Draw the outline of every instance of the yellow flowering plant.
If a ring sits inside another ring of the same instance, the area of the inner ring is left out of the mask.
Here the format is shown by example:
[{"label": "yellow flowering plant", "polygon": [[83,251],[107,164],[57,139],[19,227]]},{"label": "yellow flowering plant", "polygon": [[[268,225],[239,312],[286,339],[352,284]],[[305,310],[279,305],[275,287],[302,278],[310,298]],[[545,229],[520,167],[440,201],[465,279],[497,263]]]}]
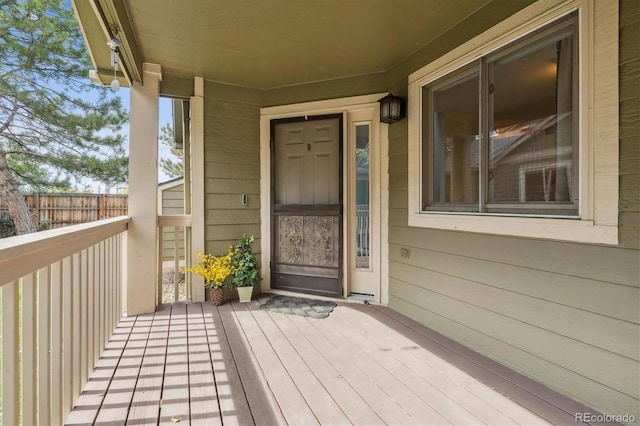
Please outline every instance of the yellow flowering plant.
[{"label": "yellow flowering plant", "polygon": [[198,262],[195,266],[184,268],[184,272],[191,272],[203,277],[205,281],[205,288],[210,289],[214,289],[222,286],[227,278],[234,270],[232,262],[235,252],[234,246],[229,246],[227,255],[217,256],[200,252],[195,255]]}]

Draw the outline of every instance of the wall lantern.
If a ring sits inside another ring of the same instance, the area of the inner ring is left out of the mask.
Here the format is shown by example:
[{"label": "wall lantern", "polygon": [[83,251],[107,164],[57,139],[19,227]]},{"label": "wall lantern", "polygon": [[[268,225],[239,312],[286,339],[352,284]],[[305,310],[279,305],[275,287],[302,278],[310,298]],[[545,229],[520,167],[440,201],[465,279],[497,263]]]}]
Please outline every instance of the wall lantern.
[{"label": "wall lantern", "polygon": [[405,103],[403,99],[390,94],[385,97],[379,100],[380,106],[380,122],[391,124],[400,121],[406,115],[405,108]]}]

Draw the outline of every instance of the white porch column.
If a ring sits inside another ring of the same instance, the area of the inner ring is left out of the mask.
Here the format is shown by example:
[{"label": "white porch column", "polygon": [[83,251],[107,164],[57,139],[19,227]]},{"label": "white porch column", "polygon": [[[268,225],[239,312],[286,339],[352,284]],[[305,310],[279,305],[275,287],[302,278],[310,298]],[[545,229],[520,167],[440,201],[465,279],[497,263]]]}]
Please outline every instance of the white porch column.
[{"label": "white porch column", "polygon": [[156,305],[155,301],[157,273],[158,269],[156,247],[157,223],[158,141],[159,97],[159,83],[162,77],[160,65],[143,63],[143,85],[134,82],[130,94],[130,148],[129,171],[129,215],[132,219],[128,229],[127,242],[127,316],[154,312]]},{"label": "white porch column", "polygon": [[[203,78],[197,76],[194,80],[194,95],[190,99],[190,115],[191,119],[190,123],[191,151],[191,192],[192,208],[191,212],[192,218],[192,256],[199,252],[205,252],[205,215],[204,192],[205,175],[204,170],[204,83]],[[204,282],[203,278],[195,274],[192,274],[192,281],[191,296],[193,302],[201,302],[205,300]],[[195,265],[195,259],[191,260]]]}]

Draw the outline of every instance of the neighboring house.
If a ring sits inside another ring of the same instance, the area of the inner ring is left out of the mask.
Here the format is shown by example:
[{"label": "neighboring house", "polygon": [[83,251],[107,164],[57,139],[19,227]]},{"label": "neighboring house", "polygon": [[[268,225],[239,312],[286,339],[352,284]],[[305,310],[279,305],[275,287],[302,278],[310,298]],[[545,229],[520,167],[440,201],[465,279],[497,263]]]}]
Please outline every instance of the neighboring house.
[{"label": "neighboring house", "polygon": [[[120,82],[131,86],[131,115],[129,264],[127,292],[128,314],[154,311],[155,257],[149,247],[155,244],[157,164],[147,159],[157,156],[157,97],[183,98],[185,153],[190,154],[192,252],[223,253],[243,232],[254,235],[261,259],[263,291],[291,291],[343,298],[355,295],[383,304],[570,397],[608,414],[640,416],[640,284],[639,109],[640,49],[638,45],[639,3],[635,0],[496,0],[478,1],[352,0],[243,2],[148,0],[73,0],[100,80],[108,85],[113,76],[107,40],[117,36],[122,41]],[[378,100],[390,92],[408,100],[407,118],[394,124],[380,123]],[[193,300],[204,299],[203,283],[194,279]],[[367,231],[359,225],[366,210]]]},{"label": "neighboring house", "polygon": [[[184,191],[184,177],[177,177],[158,184],[158,215],[163,215],[167,216],[174,215],[184,215],[185,210]],[[165,227],[162,234],[163,242],[163,255],[162,257],[164,261],[174,261],[175,239],[175,233],[174,228],[169,227]],[[184,231],[180,229],[178,232],[178,248],[179,246],[178,257],[180,260],[184,259]]]}]

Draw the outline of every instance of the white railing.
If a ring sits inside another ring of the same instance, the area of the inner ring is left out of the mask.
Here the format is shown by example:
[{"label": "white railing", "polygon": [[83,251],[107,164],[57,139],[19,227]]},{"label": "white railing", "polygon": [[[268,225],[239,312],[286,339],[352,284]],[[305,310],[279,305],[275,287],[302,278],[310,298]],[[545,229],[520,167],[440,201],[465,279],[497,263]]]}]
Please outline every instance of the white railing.
[{"label": "white railing", "polygon": [[130,218],[124,216],[0,240],[1,341],[2,371],[1,409],[2,415],[0,423],[7,425],[22,424],[63,424],[72,408],[123,313],[123,240]]},{"label": "white railing", "polygon": [[163,216],[158,216],[158,253],[157,304],[163,304],[164,282],[164,268],[173,268],[173,296],[172,301],[187,300],[191,299],[190,290],[190,278],[191,274],[184,274],[184,290],[183,297],[180,296],[180,271],[182,267],[191,265],[191,215],[165,215]]},{"label": "white railing", "polygon": [[356,248],[358,257],[366,257],[370,255],[370,249],[369,208],[369,204],[364,205],[356,205]]}]

